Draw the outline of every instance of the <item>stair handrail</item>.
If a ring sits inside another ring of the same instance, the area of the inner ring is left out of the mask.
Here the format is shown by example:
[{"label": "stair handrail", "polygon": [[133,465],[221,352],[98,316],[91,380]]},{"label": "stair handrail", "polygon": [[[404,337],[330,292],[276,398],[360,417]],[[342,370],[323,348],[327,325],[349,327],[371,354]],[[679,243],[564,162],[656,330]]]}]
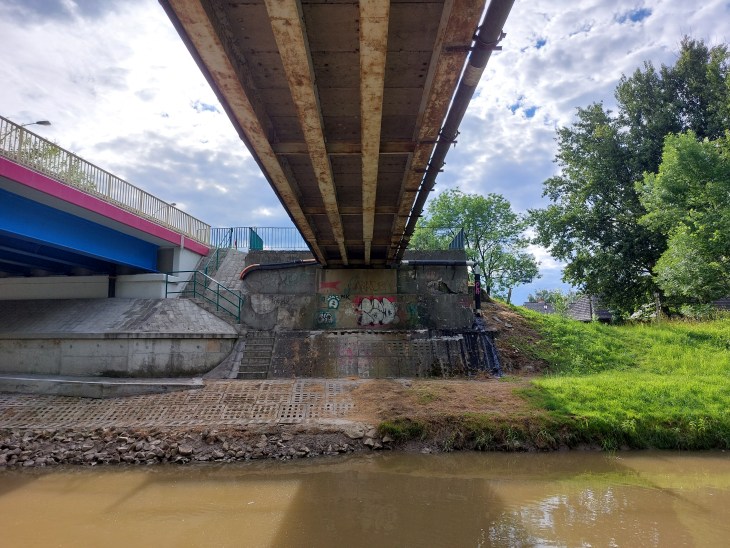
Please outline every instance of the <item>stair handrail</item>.
[{"label": "stair handrail", "polygon": [[[165,299],[171,295],[187,293],[191,292],[188,287],[191,281],[193,282],[192,297],[197,297],[216,306],[216,311],[222,310],[231,315],[240,323],[242,304],[243,306],[243,297],[240,293],[225,286],[205,273],[199,270],[179,270],[165,273]],[[178,291],[170,290],[170,284],[179,284],[185,282],[185,288]],[[171,276],[176,278],[181,274],[193,274],[183,282],[177,280],[170,280]],[[214,290],[215,300],[209,297],[205,292]],[[228,303],[232,306],[233,310],[226,308],[221,302]],[[202,281],[198,282],[197,277],[199,274],[203,277]],[[211,286],[215,288],[211,290]]]},{"label": "stair handrail", "polygon": [[217,246],[213,248],[200,269],[204,274],[209,275],[212,266],[212,272],[216,273],[222,263],[221,254],[225,255],[229,249],[224,247]]}]

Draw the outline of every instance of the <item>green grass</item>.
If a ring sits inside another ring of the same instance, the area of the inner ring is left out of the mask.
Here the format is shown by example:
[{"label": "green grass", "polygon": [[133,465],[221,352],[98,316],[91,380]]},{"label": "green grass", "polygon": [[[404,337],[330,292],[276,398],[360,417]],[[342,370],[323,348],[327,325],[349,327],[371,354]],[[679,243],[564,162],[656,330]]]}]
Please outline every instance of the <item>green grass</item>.
[{"label": "green grass", "polygon": [[406,418],[399,418],[382,422],[378,427],[378,431],[381,436],[391,436],[395,441],[402,442],[410,440],[422,439],[426,436],[427,428],[424,424],[419,421]]},{"label": "green grass", "polygon": [[730,448],[730,318],[701,322],[670,321],[647,325],[610,326],[593,323],[586,324],[554,316],[541,315],[519,310],[546,339],[534,352],[551,365],[549,375],[536,381],[526,395],[538,406],[547,409],[558,422],[576,432],[577,441],[601,444],[606,450],[624,446],[643,447],[701,449],[706,448]]}]

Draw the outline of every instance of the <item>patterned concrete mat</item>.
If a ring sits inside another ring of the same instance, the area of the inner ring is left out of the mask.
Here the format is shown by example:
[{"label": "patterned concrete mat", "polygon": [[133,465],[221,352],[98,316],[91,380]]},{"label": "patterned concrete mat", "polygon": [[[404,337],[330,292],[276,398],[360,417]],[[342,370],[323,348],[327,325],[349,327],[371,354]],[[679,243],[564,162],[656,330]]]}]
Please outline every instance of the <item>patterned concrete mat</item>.
[{"label": "patterned concrete mat", "polygon": [[162,427],[234,426],[272,424],[293,424],[332,419],[345,419],[355,408],[349,392],[362,381],[308,379],[272,381],[207,381],[203,389],[169,393],[102,400],[20,394],[0,394],[0,428],[22,428],[41,429],[113,427],[117,428]]}]

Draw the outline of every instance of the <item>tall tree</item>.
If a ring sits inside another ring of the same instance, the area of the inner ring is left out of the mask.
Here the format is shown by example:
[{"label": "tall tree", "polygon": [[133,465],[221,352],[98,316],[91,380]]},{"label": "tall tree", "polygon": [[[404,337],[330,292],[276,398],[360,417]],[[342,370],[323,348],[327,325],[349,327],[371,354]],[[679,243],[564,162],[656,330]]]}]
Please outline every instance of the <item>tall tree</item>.
[{"label": "tall tree", "polygon": [[627,312],[663,293],[654,275],[654,269],[667,246],[667,234],[639,221],[646,212],[634,185],[642,179],[645,172],[655,173],[660,166],[664,136],[692,128],[702,137],[717,138],[721,129],[729,125],[730,85],[727,50],[724,45],[709,48],[702,42],[684,38],[677,63],[673,67],[663,66],[657,71],[650,62],[630,77],[623,76],[616,89],[618,112],[614,115],[599,103],[578,109],[575,123],[557,132],[559,174],[544,182],[544,194],[552,202],[547,208],[531,212],[537,231],[537,242],[548,248],[554,257],[566,262],[564,279],[587,293],[601,295],[608,307]]},{"label": "tall tree", "polygon": [[563,275],[564,280],[590,294],[601,295],[609,307],[628,311],[645,301],[655,288],[651,275],[654,266],[665,246],[664,238],[637,222],[644,211],[634,189],[635,176],[631,169],[630,152],[623,141],[618,121],[598,103],[579,110],[574,126],[558,130],[558,162],[563,172],[544,182],[544,194],[553,202],[545,209],[531,212],[536,225],[538,243],[548,248],[553,256],[567,263]]},{"label": "tall tree", "polygon": [[662,160],[657,174],[646,174],[642,183],[636,185],[647,212],[640,222],[668,236],[668,246],[655,267],[658,283],[667,294],[706,303],[730,294],[730,182],[730,131],[724,138],[713,141],[707,139],[700,141],[692,131],[678,135],[671,135],[666,138]]},{"label": "tall tree", "polygon": [[457,188],[444,191],[429,203],[426,216],[419,221],[410,246],[414,249],[442,249],[463,229],[467,256],[478,263],[483,273],[483,290],[489,296],[495,291],[501,294],[508,293],[511,288],[522,283],[528,283],[538,276],[538,266],[533,256],[524,251],[529,243],[524,233],[528,223],[523,216],[513,212],[508,201],[500,195],[495,194],[481,195],[464,193]]}]

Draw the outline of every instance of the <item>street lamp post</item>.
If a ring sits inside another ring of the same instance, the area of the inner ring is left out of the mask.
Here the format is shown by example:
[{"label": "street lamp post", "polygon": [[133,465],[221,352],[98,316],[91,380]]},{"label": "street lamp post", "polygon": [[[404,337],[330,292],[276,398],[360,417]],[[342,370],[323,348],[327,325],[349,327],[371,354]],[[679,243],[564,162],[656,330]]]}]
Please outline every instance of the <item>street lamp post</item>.
[{"label": "street lamp post", "polygon": [[[50,126],[51,122],[47,120],[41,120],[37,121],[24,124],[17,125],[18,128],[22,128],[33,125]],[[0,138],[0,142],[4,141],[5,138],[12,133],[16,129],[11,127],[10,129],[3,134]],[[19,137],[19,141],[22,142],[22,132],[18,132],[20,133]],[[8,119],[4,119],[12,125],[15,124]]]},{"label": "street lamp post", "polygon": [[51,122],[47,120],[41,120],[37,121],[24,124],[21,124],[20,127],[26,127],[32,125],[50,126]]},{"label": "street lamp post", "polygon": [[173,203],[163,205],[163,206],[158,207],[152,214],[152,218],[153,217],[158,214],[158,213],[164,209],[171,209],[169,208],[174,207],[177,205],[175,202],[171,202]]}]

